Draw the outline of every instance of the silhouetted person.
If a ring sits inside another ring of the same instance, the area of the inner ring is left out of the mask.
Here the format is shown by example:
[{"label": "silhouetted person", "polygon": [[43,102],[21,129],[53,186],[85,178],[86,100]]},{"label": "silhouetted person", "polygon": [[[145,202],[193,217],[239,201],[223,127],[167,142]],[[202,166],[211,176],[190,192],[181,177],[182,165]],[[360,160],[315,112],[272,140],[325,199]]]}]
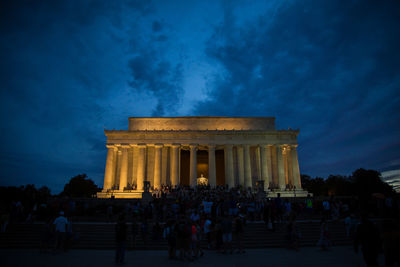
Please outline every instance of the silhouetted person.
[{"label": "silhouetted person", "polygon": [[400,266],[400,232],[397,224],[397,227],[395,223],[395,222],[391,220],[385,220],[383,224],[382,243],[383,247],[383,251],[385,258],[385,267]]},{"label": "silhouetted person", "polygon": [[134,215],[132,221],[131,229],[132,235],[132,247],[135,248],[136,246],[136,240],[138,233],[138,225],[136,217],[136,215]]},{"label": "silhouetted person", "polygon": [[205,234],[207,239],[207,243],[208,249],[211,249],[212,243],[212,234],[211,230],[212,224],[211,219],[208,217],[207,217],[203,227],[204,229],[204,234]]},{"label": "silhouetted person", "polygon": [[291,249],[295,249],[297,252],[299,249],[299,243],[300,233],[297,225],[296,222],[295,216],[289,216],[291,217],[287,225],[287,230],[288,248]]},{"label": "silhouetted person", "polygon": [[233,251],[232,244],[232,232],[233,228],[232,224],[232,220],[229,215],[225,215],[225,216],[221,223],[222,230],[223,248],[223,253],[227,253],[229,249],[231,255]]},{"label": "silhouetted person", "polygon": [[277,195],[277,199],[276,197],[274,201],[275,206],[276,218],[278,222],[281,222],[282,220],[282,200],[279,192]]},{"label": "silhouetted person", "polygon": [[318,244],[319,247],[320,245],[321,250],[325,251],[329,250],[329,249],[331,245],[330,235],[327,223],[324,217],[321,222],[320,237]]},{"label": "silhouetted person", "polygon": [[147,243],[148,227],[148,223],[145,217],[142,221],[141,226],[140,224],[141,231],[141,235],[143,242],[144,246],[147,247]]},{"label": "silhouetted person", "polygon": [[152,232],[153,236],[152,235],[152,240],[159,240],[161,238],[162,230],[162,229],[158,221],[154,224]]},{"label": "silhouetted person", "polygon": [[127,227],[124,214],[121,214],[118,219],[118,221],[115,228],[116,240],[116,254],[115,258],[116,264],[123,264],[124,262],[125,250],[126,246],[127,232]]},{"label": "silhouetted person", "polygon": [[378,266],[377,260],[379,252],[381,247],[381,243],[378,230],[372,222],[368,220],[366,216],[363,216],[360,224],[358,225],[355,237],[354,244],[354,249],[357,254],[358,252],[358,248],[361,244],[361,249],[365,262],[368,267],[373,267]]},{"label": "silhouetted person", "polygon": [[59,216],[55,219],[53,223],[55,226],[55,251],[60,248],[64,250],[65,249],[66,235],[68,228],[68,220],[64,217],[64,213],[62,210],[59,214]]},{"label": "silhouetted person", "polygon": [[50,249],[50,245],[54,243],[50,242],[52,241],[52,238],[53,234],[51,230],[52,228],[52,222],[53,221],[49,220],[44,225],[41,232],[40,247],[40,252],[46,252],[49,247]]},{"label": "silhouetted person", "polygon": [[181,217],[177,224],[176,234],[177,238],[177,249],[179,249],[179,258],[180,260],[184,260],[185,252],[185,222],[183,217]]},{"label": "silhouetted person", "polygon": [[241,216],[239,215],[237,215],[235,219],[235,225],[234,230],[236,238],[237,244],[237,253],[243,253],[245,252],[243,244],[244,234],[244,222]]},{"label": "silhouetted person", "polygon": [[164,228],[163,235],[164,239],[166,239],[168,243],[168,253],[169,259],[176,259],[176,234],[175,223],[171,220],[169,220],[166,224]]}]

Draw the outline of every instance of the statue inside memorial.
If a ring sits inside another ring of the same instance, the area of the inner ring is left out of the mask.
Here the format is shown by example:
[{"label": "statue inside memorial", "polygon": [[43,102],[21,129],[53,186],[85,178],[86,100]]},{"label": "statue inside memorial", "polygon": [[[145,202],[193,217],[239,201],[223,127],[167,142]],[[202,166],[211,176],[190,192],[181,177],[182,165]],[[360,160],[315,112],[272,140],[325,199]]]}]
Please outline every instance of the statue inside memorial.
[{"label": "statue inside memorial", "polygon": [[208,179],[201,174],[201,177],[197,178],[197,185],[200,186],[207,186],[208,184]]}]

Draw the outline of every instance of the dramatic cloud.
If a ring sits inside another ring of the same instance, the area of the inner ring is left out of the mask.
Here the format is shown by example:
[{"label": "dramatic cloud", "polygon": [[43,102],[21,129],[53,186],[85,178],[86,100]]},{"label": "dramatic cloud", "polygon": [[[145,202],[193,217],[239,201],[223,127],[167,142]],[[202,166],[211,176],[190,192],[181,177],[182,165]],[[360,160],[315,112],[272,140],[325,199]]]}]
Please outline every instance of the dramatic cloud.
[{"label": "dramatic cloud", "polygon": [[384,181],[385,181],[393,187],[397,192],[400,192],[400,169],[396,169],[398,170],[394,170],[382,172],[382,177]]},{"label": "dramatic cloud", "polygon": [[[168,109],[168,114],[174,113],[179,104],[180,97],[184,91],[181,86],[182,82],[182,65],[178,63],[174,66],[161,55],[156,48],[151,48],[147,47],[140,50],[137,56],[129,60],[129,65],[132,75],[132,81],[129,83],[132,88],[139,92],[147,93],[151,93],[153,97],[157,99],[157,105],[153,111],[151,116],[165,116]],[[161,31],[160,28],[157,32]]]},{"label": "dramatic cloud", "polygon": [[[127,1],[116,4],[98,1],[63,1],[51,2],[11,1],[2,7],[1,26],[2,40],[0,45],[2,62],[0,69],[1,91],[1,121],[4,128],[0,135],[2,140],[0,165],[2,170],[0,177],[1,184],[19,184],[26,183],[47,184],[59,190],[68,178],[79,173],[88,173],[100,184],[104,166],[105,151],[104,146],[105,140],[103,132],[104,127],[113,128],[126,128],[128,116],[145,115],[158,105],[146,93],[140,94],[128,86],[128,82],[131,78],[129,71],[129,58],[135,55],[143,55],[141,49],[147,45],[137,39],[135,33],[140,32],[144,35],[151,31],[151,27],[146,31],[145,21],[151,14],[153,8],[144,1]],[[145,68],[155,68],[152,56]]]},{"label": "dramatic cloud", "polygon": [[395,26],[400,23],[400,11],[398,3],[384,4],[376,2],[358,1],[298,1],[291,4],[287,3],[268,7],[262,15],[249,18],[247,23],[239,23],[243,14],[239,6],[226,5],[223,22],[215,28],[213,36],[208,40],[207,55],[221,66],[221,71],[215,74],[214,83],[210,83],[208,98],[198,104],[195,110],[196,114],[247,116],[276,116],[278,125],[282,128],[292,127],[302,129],[299,140],[302,165],[302,171],[313,174],[325,175],[336,172],[348,173],[358,167],[383,168],[386,162],[399,156],[400,116],[399,107],[400,63],[400,28]]},{"label": "dramatic cloud", "polygon": [[57,193],[70,177],[85,172],[101,186],[106,155],[104,129],[126,129],[129,116],[223,115],[242,116],[276,116],[279,128],[300,128],[299,144],[301,172],[322,176],[332,173],[350,174],[357,167],[374,168],[383,171],[400,169],[400,128],[399,124],[400,54],[399,2],[393,1],[266,1],[145,1],[137,0],[115,1],[34,1],[11,0],[0,3],[0,58],[0,121],[2,128],[0,132],[0,185],[33,183],[39,185],[47,184]]}]

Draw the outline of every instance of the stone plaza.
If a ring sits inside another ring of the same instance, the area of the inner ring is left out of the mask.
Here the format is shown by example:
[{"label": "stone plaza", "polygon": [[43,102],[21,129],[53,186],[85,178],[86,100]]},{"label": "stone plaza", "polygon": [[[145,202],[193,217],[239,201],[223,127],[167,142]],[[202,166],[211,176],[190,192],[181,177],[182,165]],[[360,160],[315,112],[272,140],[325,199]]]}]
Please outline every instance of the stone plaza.
[{"label": "stone plaza", "polygon": [[130,117],[128,130],[105,130],[108,151],[107,155],[103,191],[97,194],[99,198],[141,198],[146,180],[151,186],[151,190],[160,189],[162,185],[181,186],[192,186],[208,184],[212,187],[219,186],[225,186],[229,188],[240,186],[247,188],[259,189],[262,184],[268,196],[275,196],[279,193],[282,197],[306,196],[307,192],[302,190],[299,169],[299,165],[297,149],[297,137],[300,130],[276,130],[274,117],[221,117],[199,116],[197,117],[160,117],[156,118]]},{"label": "stone plaza", "polygon": [[[167,252],[158,250],[136,251],[127,251],[126,256],[126,263],[124,266],[216,266],[268,266],[272,267],[281,266],[297,266],[320,267],[320,266],[331,267],[337,266],[350,267],[357,266],[362,267],[366,266],[363,261],[361,253],[355,254],[352,247],[334,247],[331,251],[323,252],[313,247],[301,248],[300,252],[284,249],[277,248],[273,249],[252,249],[243,254],[224,255],[213,251],[207,251],[203,257],[193,262],[168,261]],[[94,266],[115,266],[114,261],[115,251],[111,250],[72,250],[66,253],[61,253],[54,255],[50,253],[44,254],[32,249],[28,250],[16,249],[1,249],[0,254],[2,260],[3,266],[40,266],[44,267],[65,266],[85,267]],[[379,261],[382,267],[384,257],[379,257]]]}]

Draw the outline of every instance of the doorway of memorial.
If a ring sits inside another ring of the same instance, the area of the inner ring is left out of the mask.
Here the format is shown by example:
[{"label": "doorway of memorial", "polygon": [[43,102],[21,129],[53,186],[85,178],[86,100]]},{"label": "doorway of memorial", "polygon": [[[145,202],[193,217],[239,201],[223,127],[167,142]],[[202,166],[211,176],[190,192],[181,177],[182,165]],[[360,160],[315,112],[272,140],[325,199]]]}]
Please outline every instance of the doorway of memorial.
[{"label": "doorway of memorial", "polygon": [[208,155],[208,151],[206,150],[198,150],[197,155],[197,178],[201,178],[199,182],[198,180],[198,184],[201,183],[209,183],[208,177],[209,172]]},{"label": "doorway of memorial", "polygon": [[180,154],[180,160],[181,158],[180,167],[180,177],[179,182],[180,180],[180,185],[190,185],[190,151],[181,149]]},{"label": "doorway of memorial", "polygon": [[[181,159],[180,170],[180,185],[190,185],[190,150],[182,150],[180,155]],[[197,150],[197,178],[204,177],[208,179],[209,166],[208,161],[208,150]],[[224,150],[215,150],[216,170],[216,185],[225,185],[225,171],[224,154]]]},{"label": "doorway of memorial", "polygon": [[225,167],[224,150],[217,150],[215,151],[216,167],[216,185],[219,186],[225,185]]}]

